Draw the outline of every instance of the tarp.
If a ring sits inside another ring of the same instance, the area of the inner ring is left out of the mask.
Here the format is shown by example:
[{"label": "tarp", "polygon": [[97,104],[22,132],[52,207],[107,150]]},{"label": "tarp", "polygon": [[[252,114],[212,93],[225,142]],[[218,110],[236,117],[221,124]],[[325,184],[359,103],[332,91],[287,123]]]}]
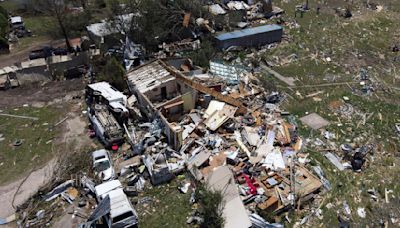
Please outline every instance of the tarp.
[{"label": "tarp", "polygon": [[17,215],[13,214],[11,215],[6,218],[0,218],[0,225],[2,225],[15,221],[16,217],[16,216]]},{"label": "tarp", "polygon": [[87,222],[81,224],[80,223],[78,227],[82,228],[95,227],[96,227],[95,224],[97,220],[110,213],[111,209],[110,204],[111,206],[109,194],[97,205],[97,206],[93,212],[89,217],[87,220]]},{"label": "tarp", "polygon": [[74,180],[69,180],[61,184],[56,187],[50,192],[43,197],[46,200],[44,201],[49,201],[57,197],[67,190],[70,186],[71,187],[74,182]]},{"label": "tarp", "polygon": [[88,222],[98,221],[96,220],[98,220],[102,217],[108,214],[111,210],[110,203],[110,198],[108,194],[98,205],[90,216],[89,215]]}]

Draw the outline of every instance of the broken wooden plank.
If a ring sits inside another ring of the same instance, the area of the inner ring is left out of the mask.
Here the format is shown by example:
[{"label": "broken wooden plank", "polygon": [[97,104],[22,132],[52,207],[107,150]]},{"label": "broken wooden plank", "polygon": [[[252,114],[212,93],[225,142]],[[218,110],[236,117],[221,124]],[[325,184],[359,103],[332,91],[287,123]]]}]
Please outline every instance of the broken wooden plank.
[{"label": "broken wooden plank", "polygon": [[55,124],[55,126],[57,126],[62,123],[69,118],[68,117],[68,116],[64,118]]},{"label": "broken wooden plank", "polygon": [[0,113],[0,116],[4,116],[8,117],[19,118],[25,119],[38,120],[38,118],[36,117],[24,116],[18,115],[14,115],[10,114]]}]

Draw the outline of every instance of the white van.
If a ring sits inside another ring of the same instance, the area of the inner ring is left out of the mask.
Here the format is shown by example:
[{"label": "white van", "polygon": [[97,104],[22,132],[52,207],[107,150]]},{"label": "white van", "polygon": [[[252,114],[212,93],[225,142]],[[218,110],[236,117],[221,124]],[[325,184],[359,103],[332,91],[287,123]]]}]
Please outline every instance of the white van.
[{"label": "white van", "polygon": [[108,195],[110,199],[110,207],[111,209],[109,215],[104,217],[106,224],[108,224],[108,227],[116,228],[120,228],[137,227],[138,225],[138,217],[136,212],[123,190],[122,183],[118,180],[112,180],[99,185],[95,187],[96,195],[98,202],[100,202]]}]

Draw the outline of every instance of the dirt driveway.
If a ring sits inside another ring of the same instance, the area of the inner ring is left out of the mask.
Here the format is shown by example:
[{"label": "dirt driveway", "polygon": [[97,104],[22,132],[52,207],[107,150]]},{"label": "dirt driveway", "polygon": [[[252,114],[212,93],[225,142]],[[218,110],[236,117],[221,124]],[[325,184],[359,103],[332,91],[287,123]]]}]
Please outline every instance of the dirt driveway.
[{"label": "dirt driveway", "polygon": [[[80,79],[75,81],[50,82],[41,88],[36,87],[20,88],[0,92],[0,107],[15,107],[27,104],[31,106],[60,105],[66,108],[65,113],[67,118],[63,123],[57,126],[63,129],[61,135],[57,137],[55,144],[63,144],[68,143],[73,144],[74,150],[89,146],[93,146],[93,143],[86,133],[85,129],[87,124],[86,117],[82,112],[84,100],[82,94],[83,83]],[[57,165],[57,157],[55,157],[38,169],[31,172],[25,177],[4,186],[0,186],[0,218],[5,218],[13,214],[17,206],[23,203],[38,191],[44,185],[50,181],[56,165]],[[77,96],[81,98],[72,99]]]}]

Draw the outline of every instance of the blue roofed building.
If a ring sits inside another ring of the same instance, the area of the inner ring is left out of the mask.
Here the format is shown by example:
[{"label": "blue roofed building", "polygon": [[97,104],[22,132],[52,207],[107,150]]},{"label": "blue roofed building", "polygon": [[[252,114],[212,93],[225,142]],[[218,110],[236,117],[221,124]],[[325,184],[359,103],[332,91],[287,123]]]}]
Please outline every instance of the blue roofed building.
[{"label": "blue roofed building", "polygon": [[221,49],[225,49],[232,46],[255,47],[281,41],[283,33],[283,28],[278,25],[275,24],[271,25],[267,25],[249,28],[241,30],[238,30],[231,32],[220,34],[215,37],[216,41],[217,47]]}]

